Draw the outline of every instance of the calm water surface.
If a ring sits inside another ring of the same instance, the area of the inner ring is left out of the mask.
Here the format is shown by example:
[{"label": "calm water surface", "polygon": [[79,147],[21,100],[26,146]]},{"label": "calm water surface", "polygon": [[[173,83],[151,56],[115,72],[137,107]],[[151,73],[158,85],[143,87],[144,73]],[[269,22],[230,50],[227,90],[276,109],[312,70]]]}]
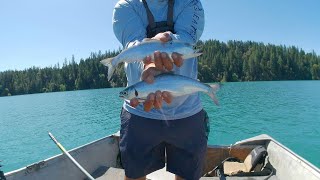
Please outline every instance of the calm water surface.
[{"label": "calm water surface", "polygon": [[[119,131],[119,115],[122,101],[118,98],[118,94],[122,88],[113,89],[103,89],[28,95],[0,98],[0,157],[2,168],[5,172],[17,169],[60,153],[58,149],[47,134],[49,130],[68,150]],[[320,81],[286,81],[274,82],[256,82],[226,83],[218,94],[220,101],[220,107],[215,106],[206,95],[202,95],[202,102],[211,119],[211,131],[208,144],[231,144],[239,140],[262,134],[269,134],[286,146],[318,167],[320,166]]]}]

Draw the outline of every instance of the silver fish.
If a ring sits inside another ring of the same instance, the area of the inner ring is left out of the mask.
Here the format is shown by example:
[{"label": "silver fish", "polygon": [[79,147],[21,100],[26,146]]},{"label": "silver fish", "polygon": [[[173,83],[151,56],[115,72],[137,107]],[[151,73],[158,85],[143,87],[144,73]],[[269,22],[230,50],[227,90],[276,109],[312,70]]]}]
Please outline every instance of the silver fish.
[{"label": "silver fish", "polygon": [[108,80],[110,80],[112,75],[114,72],[115,68],[119,63],[124,62],[130,63],[131,62],[143,61],[145,57],[149,56],[153,59],[154,59],[153,55],[155,51],[165,52],[169,55],[170,59],[173,52],[174,52],[178,53],[182,55],[182,59],[188,59],[196,57],[201,55],[202,53],[196,51],[191,44],[179,41],[173,40],[175,41],[170,41],[165,43],[161,41],[157,40],[147,40],[149,41],[144,41],[139,44],[135,46],[132,46],[122,51],[121,53],[114,57],[105,59],[99,62],[108,67]]},{"label": "silver fish", "polygon": [[173,74],[165,73],[166,74],[161,74],[155,77],[154,82],[155,83],[149,84],[143,81],[141,81],[133,85],[128,87],[119,93],[119,97],[130,100],[136,97],[140,101],[146,100],[148,95],[153,92],[153,93],[158,90],[163,91],[167,91],[171,93],[173,97],[176,97],[184,95],[191,94],[197,92],[203,92],[207,94],[214,102],[214,103],[218,105],[218,101],[215,95],[220,88],[220,84],[215,84],[209,85],[188,77]]}]

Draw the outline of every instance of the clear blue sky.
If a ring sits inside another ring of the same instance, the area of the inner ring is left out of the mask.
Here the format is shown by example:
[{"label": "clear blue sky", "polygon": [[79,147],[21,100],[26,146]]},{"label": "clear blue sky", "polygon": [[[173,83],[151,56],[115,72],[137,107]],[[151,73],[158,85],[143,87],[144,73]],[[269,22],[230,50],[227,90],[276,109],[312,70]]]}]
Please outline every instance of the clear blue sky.
[{"label": "clear blue sky", "polygon": [[[66,57],[69,61],[74,54],[76,61],[89,57],[90,53],[94,52],[118,49],[121,45],[114,36],[111,21],[113,8],[117,0],[96,0],[92,1],[84,0],[57,0],[53,1],[33,0],[24,1],[12,0],[0,1],[0,71],[11,69],[16,69],[21,70],[32,66],[43,67],[50,66],[58,63],[62,64]],[[303,49],[307,52],[314,50],[317,54],[320,54],[320,1],[318,0],[242,0],[201,0],[205,10],[206,25],[201,40],[214,39],[223,41],[234,40],[249,40],[279,45],[280,44],[289,46],[293,45]]]}]

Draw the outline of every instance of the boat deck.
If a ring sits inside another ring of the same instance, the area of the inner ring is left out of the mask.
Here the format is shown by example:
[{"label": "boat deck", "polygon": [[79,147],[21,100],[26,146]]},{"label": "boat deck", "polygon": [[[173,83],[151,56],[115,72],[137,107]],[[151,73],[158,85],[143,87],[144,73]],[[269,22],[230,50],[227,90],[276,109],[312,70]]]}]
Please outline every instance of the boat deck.
[{"label": "boat deck", "polygon": [[[123,180],[125,175],[124,170],[119,168],[109,168],[103,175],[95,179],[98,180],[111,180],[109,179],[118,180]],[[175,179],[175,175],[167,171],[166,172],[166,167],[163,168],[148,175],[147,176],[147,180],[173,180]],[[229,179],[232,180],[266,180],[264,179],[273,180],[278,180],[278,178],[274,175],[268,178],[265,176],[261,176],[241,177],[226,177],[227,180]],[[203,177],[199,179],[202,180],[220,180],[220,178],[218,177]]]}]

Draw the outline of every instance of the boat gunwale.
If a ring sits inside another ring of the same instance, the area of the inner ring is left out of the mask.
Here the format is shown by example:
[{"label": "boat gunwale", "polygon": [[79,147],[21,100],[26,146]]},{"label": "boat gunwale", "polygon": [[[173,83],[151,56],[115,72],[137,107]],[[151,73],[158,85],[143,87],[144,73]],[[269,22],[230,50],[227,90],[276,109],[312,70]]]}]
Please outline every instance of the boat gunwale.
[{"label": "boat gunwale", "polygon": [[[10,176],[21,171],[27,171],[28,168],[38,164],[41,163],[50,161],[60,156],[63,156],[63,153],[61,153],[56,155],[55,155],[43,160],[27,165],[24,167],[4,173],[5,177]],[[111,138],[115,138],[119,137],[118,132],[116,133],[112,133],[114,134],[107,135],[104,137],[100,138],[76,147],[70,150],[67,151],[70,153],[71,153],[89,145],[91,145],[100,141],[107,140],[105,139]]]},{"label": "boat gunwale", "polygon": [[270,137],[270,141],[274,142],[276,144],[285,150],[285,151],[291,153],[289,154],[297,159],[295,160],[300,160],[300,162],[304,162],[299,164],[302,165],[305,169],[309,169],[310,170],[310,168],[315,171],[309,171],[316,176],[320,178],[320,169],[304,158],[291,150],[289,148],[282,144],[280,142],[269,136]]}]

